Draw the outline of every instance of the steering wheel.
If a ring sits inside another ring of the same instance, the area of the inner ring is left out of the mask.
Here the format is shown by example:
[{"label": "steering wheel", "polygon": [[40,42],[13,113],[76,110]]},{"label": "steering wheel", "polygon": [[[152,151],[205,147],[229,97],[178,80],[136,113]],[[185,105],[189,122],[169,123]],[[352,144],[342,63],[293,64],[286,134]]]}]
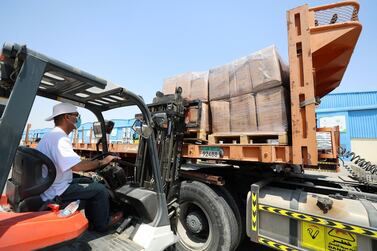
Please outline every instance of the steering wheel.
[{"label": "steering wheel", "polygon": [[[116,155],[110,152],[105,152],[107,153],[102,153],[93,157],[92,159],[91,157],[92,162],[94,160],[100,159],[104,159],[107,156],[112,155],[116,156]],[[103,170],[105,167],[109,166],[107,163],[106,165],[102,165],[97,168],[97,171]]]},{"label": "steering wheel", "polygon": [[[115,154],[108,152],[106,153],[102,153],[93,157],[93,158],[90,159],[92,160],[103,159],[105,157],[109,155],[113,155],[116,156]],[[129,167],[135,167],[135,164],[127,161],[125,161],[121,159],[120,159],[116,161],[118,162],[116,163],[120,163],[118,164]],[[105,167],[103,167],[98,168],[101,169]]]}]

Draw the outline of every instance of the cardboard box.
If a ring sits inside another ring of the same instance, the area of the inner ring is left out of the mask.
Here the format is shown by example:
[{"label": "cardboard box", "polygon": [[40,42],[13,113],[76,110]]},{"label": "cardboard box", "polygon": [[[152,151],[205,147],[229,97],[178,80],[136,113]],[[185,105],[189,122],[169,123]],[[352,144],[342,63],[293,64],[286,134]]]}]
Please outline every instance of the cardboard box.
[{"label": "cardboard box", "polygon": [[253,82],[253,91],[256,92],[279,86],[286,82],[286,79],[289,75],[288,68],[282,60],[275,46],[271,46],[264,49],[258,51],[254,53],[247,58],[250,63],[250,72],[251,78]]},{"label": "cardboard box", "polygon": [[204,101],[208,101],[208,71],[204,72],[190,72],[182,74],[165,79],[162,92],[165,94],[174,94],[176,87],[182,87],[182,97],[189,100],[193,100],[198,99]]},{"label": "cardboard box", "polygon": [[166,79],[165,78],[162,92],[165,94],[174,94],[175,92],[175,88],[177,87],[181,87],[182,89],[182,97],[184,98],[191,99],[191,84],[192,72],[187,72],[189,73],[185,73],[175,76]]},{"label": "cardboard box", "polygon": [[252,93],[253,91],[252,81],[250,73],[250,62],[249,62],[247,57],[244,57],[231,63],[230,84],[230,97],[235,97],[246,94]]},{"label": "cardboard box", "polygon": [[200,126],[200,130],[204,130],[204,131],[208,132],[210,131],[209,114],[209,107],[208,103],[203,102],[202,104],[201,119]]},{"label": "cardboard box", "polygon": [[224,100],[226,99],[260,91],[279,86],[289,82],[289,70],[287,65],[283,61],[277,51],[276,46],[271,46],[258,51],[246,57],[241,58],[230,63],[210,70],[209,73],[209,100]]},{"label": "cardboard box", "polygon": [[191,92],[190,96],[191,100],[199,99],[200,100],[207,102],[208,100],[208,75],[209,75],[208,71],[204,71],[206,72],[194,72],[192,73],[191,82]]},{"label": "cardboard box", "polygon": [[173,94],[175,93],[175,89],[177,85],[176,81],[176,77],[172,77],[165,79],[163,85],[162,91],[165,95],[168,94]]},{"label": "cardboard box", "polygon": [[215,133],[230,132],[230,104],[229,100],[220,100],[218,101],[210,101],[211,116],[212,122],[212,132]]},{"label": "cardboard box", "polygon": [[289,117],[287,106],[289,103],[289,99],[284,87],[276,87],[271,89],[270,89],[259,92],[256,95],[256,102],[258,125],[258,131],[281,132],[287,131],[288,127],[288,122],[287,118]]},{"label": "cardboard box", "polygon": [[257,132],[257,118],[255,102],[255,98],[253,94],[248,94],[237,97],[230,98],[230,114],[231,132]]},{"label": "cardboard box", "polygon": [[210,101],[217,100],[221,100],[228,99],[230,96],[230,88],[229,84],[230,78],[230,65],[227,64],[213,69],[209,70],[209,97]]}]

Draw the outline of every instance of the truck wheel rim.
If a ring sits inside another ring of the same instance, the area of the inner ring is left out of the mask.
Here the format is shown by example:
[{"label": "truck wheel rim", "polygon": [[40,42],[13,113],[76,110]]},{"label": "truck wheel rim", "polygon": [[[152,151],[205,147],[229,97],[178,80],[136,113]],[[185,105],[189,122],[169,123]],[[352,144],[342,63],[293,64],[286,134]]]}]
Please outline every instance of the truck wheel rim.
[{"label": "truck wheel rim", "polygon": [[207,250],[212,240],[212,223],[209,216],[206,212],[201,206],[194,202],[190,201],[181,203],[180,208],[180,216],[177,223],[177,233],[180,238],[180,243],[187,248],[193,250]]}]

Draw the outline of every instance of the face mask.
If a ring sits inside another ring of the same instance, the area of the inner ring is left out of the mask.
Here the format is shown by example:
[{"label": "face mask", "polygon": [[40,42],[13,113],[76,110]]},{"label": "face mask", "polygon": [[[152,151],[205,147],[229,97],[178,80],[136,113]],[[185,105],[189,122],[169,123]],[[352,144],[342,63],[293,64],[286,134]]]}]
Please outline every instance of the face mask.
[{"label": "face mask", "polygon": [[73,123],[70,121],[69,122],[73,124],[75,128],[78,129],[81,125],[81,116],[80,115],[76,117],[76,121],[77,122]]},{"label": "face mask", "polygon": [[77,130],[81,125],[81,116],[78,116],[76,120],[75,126]]}]

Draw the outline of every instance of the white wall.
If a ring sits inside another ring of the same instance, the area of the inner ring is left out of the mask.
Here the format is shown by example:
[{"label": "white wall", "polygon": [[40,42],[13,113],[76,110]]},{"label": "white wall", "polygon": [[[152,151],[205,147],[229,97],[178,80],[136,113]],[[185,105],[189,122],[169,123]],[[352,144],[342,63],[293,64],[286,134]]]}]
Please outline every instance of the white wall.
[{"label": "white wall", "polygon": [[363,158],[375,164],[377,164],[377,139],[351,139],[351,147],[352,151],[359,155]]}]

